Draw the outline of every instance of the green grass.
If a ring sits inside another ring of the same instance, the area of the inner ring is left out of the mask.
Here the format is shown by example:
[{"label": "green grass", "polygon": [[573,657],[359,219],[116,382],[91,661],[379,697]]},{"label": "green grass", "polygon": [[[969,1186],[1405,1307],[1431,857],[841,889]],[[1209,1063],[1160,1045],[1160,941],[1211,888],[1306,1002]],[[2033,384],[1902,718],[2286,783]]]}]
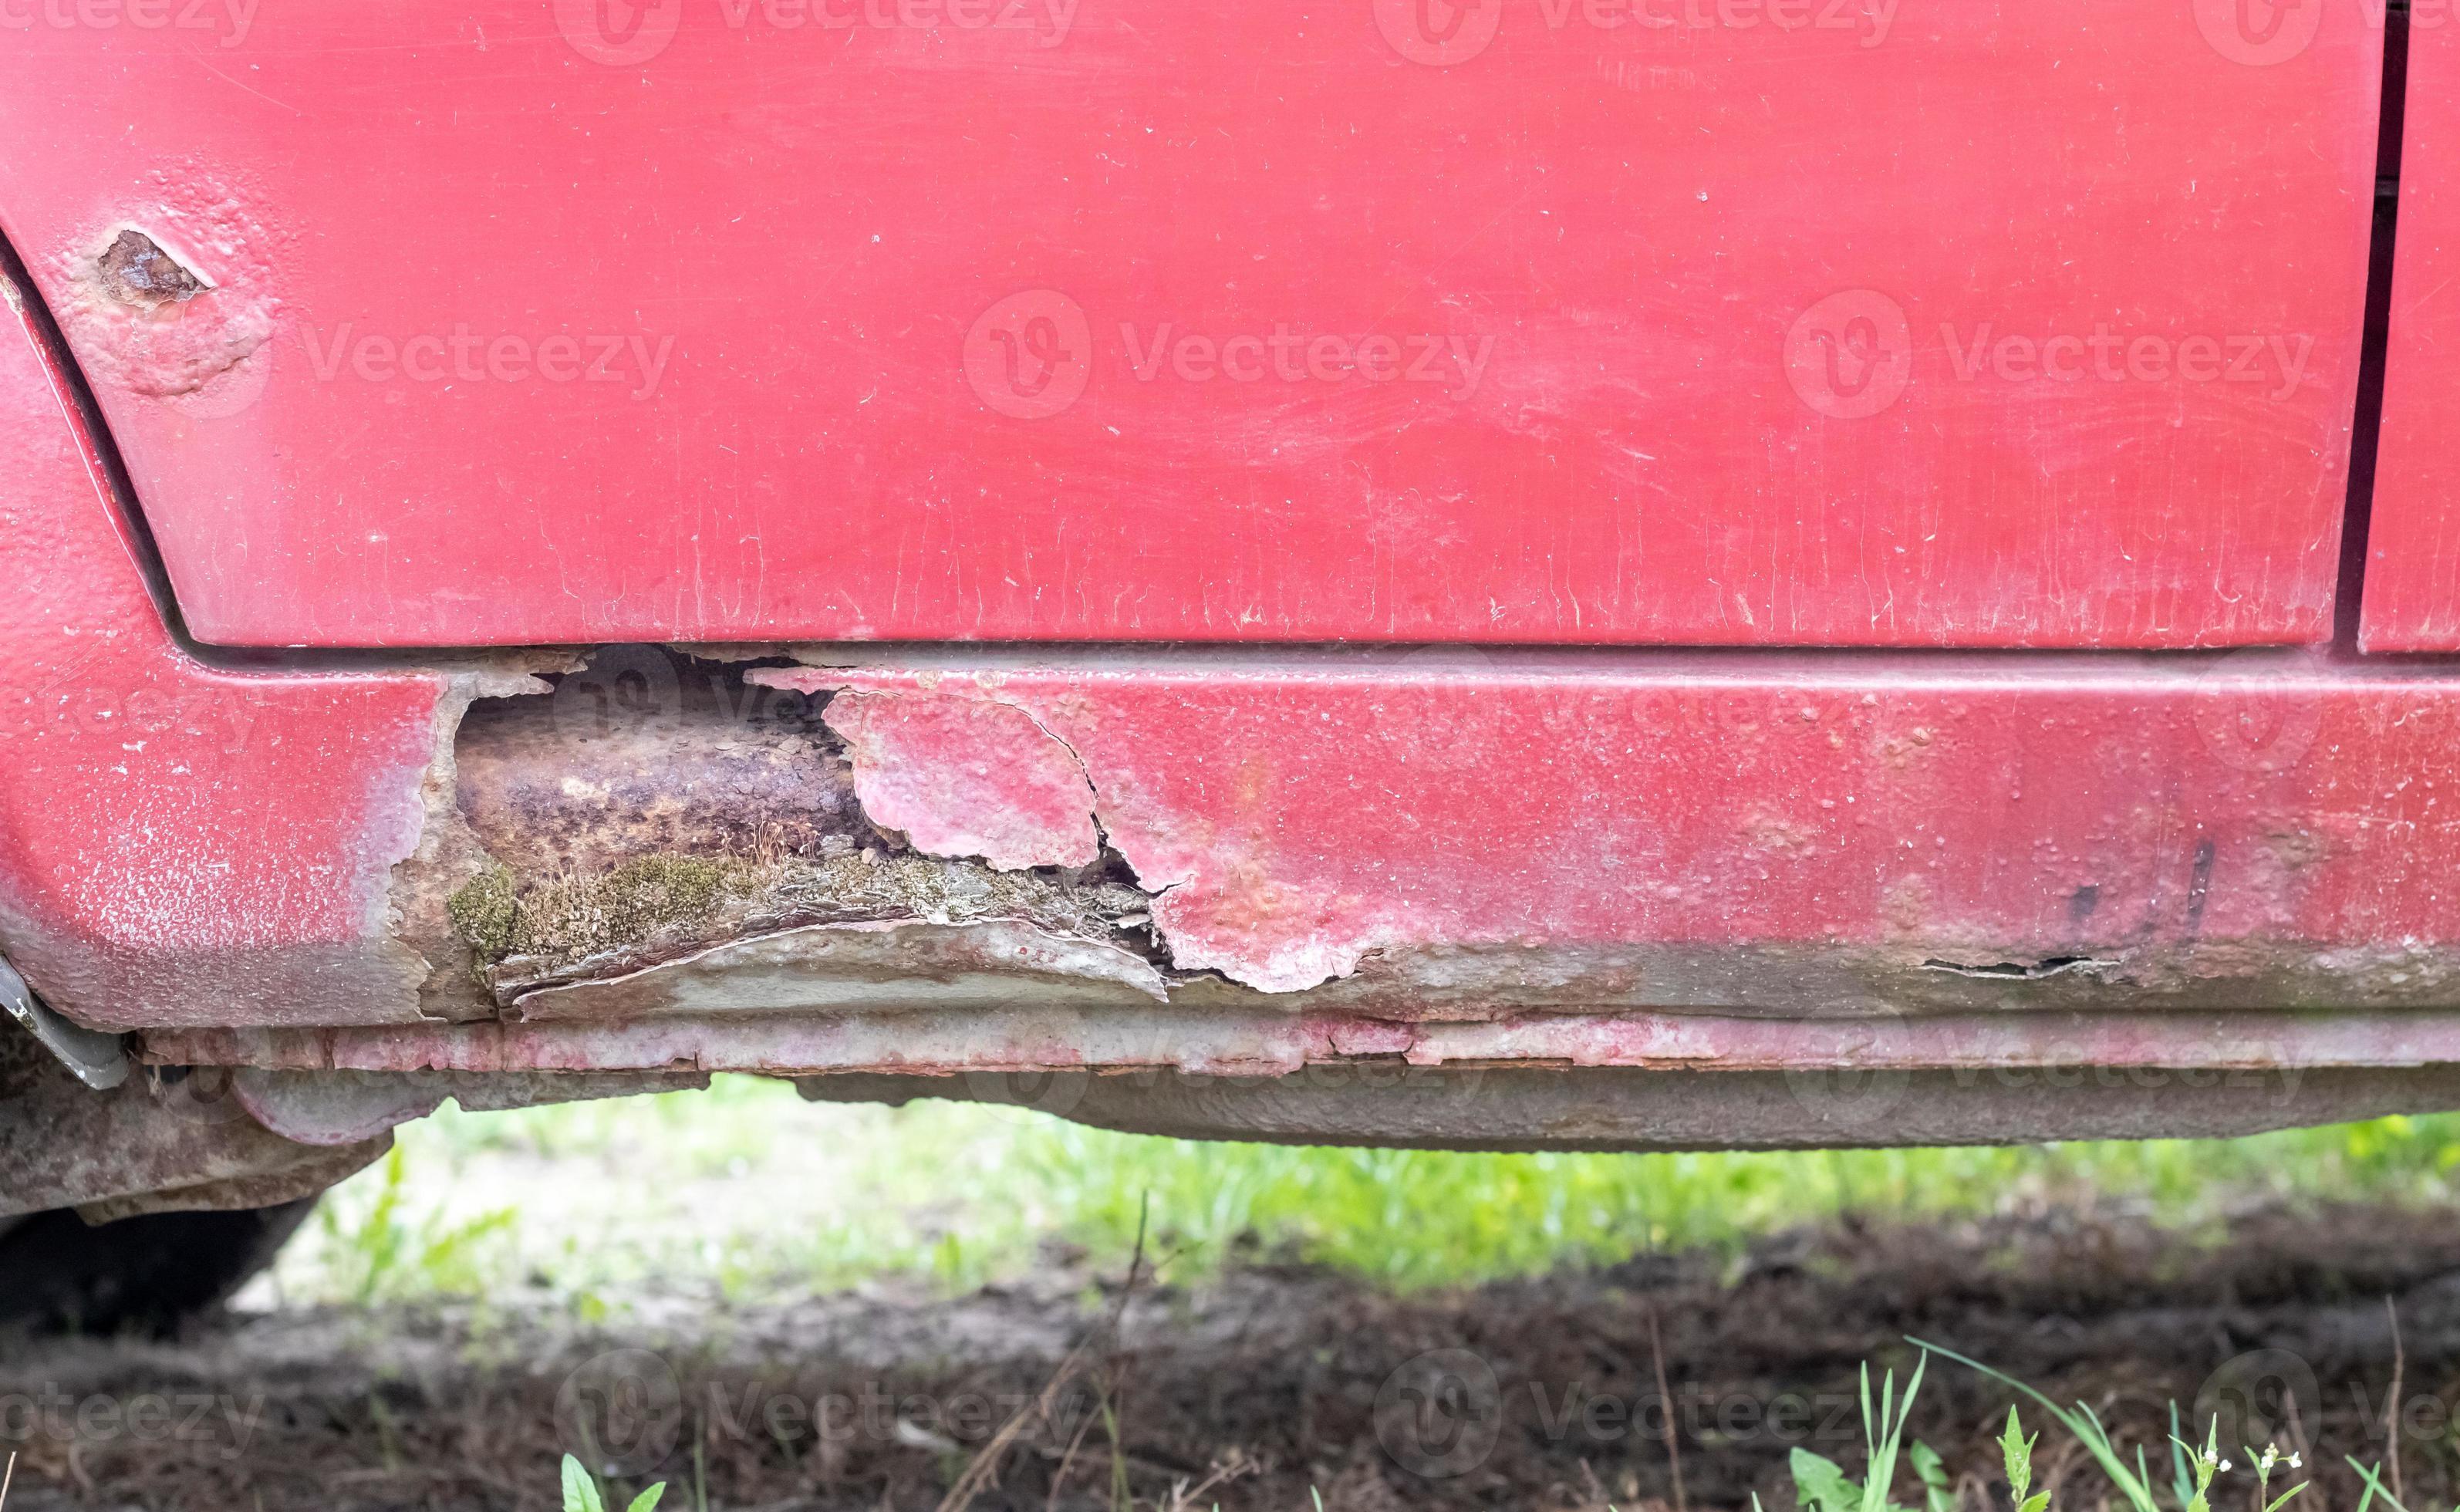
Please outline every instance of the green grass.
[{"label": "green grass", "polygon": [[[643,1290],[712,1289],[739,1298],[897,1278],[957,1291],[1031,1269],[1049,1244],[1081,1246],[1099,1265],[1123,1265],[1147,1197],[1168,1277],[1190,1280],[1246,1251],[1321,1263],[1402,1290],[1533,1273],[1559,1265],[1610,1263],[1641,1250],[1739,1246],[1752,1236],[1856,1210],[1906,1216],[1967,1216],[2058,1200],[2146,1213],[2191,1231],[2250,1200],[2374,1199],[2449,1203],[2460,1182],[2460,1115],[2401,1119],[2214,1142],[2082,1143],[2017,1148],[1765,1155],[1473,1155],[1194,1143],[1097,1131],[1014,1110],[921,1101],[902,1109],[803,1103],[786,1084],[726,1076],[710,1092],[480,1116],[448,1110],[401,1133],[399,1156],[341,1187],[278,1272],[286,1295],[345,1302],[540,1290],[588,1310]],[[612,1234],[597,1217],[613,1208],[627,1218]]]}]

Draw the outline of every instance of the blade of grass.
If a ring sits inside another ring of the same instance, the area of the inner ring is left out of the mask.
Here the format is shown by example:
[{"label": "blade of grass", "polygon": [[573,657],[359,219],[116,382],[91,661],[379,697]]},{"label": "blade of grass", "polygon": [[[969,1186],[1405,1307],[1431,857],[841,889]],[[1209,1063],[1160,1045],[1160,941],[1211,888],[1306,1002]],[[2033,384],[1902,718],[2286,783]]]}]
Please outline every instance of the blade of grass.
[{"label": "blade of grass", "polygon": [[1974,1370],[2034,1399],[2089,1452],[2109,1480],[2136,1512],[2162,1512],[2148,1484],[2129,1468],[2091,1408],[2079,1401],[2071,1412],[2025,1383],[1943,1346],[1907,1336],[1907,1341],[1929,1353],[1936,1353]]},{"label": "blade of grass", "polygon": [[1862,1512],[1890,1512],[1889,1491],[1892,1486],[1902,1439],[1927,1363],[1926,1354],[1915,1367],[1899,1408],[1894,1395],[1893,1370],[1885,1374],[1877,1426],[1882,1436],[1876,1444],[1869,1439],[1874,1425],[1867,1415],[1869,1401],[1867,1365],[1863,1366],[1862,1380],[1866,1440],[1871,1456],[1862,1497]]},{"label": "blade of grass", "polygon": [[2380,1466],[2372,1468],[2362,1465],[2352,1457],[2344,1457],[2345,1461],[2360,1478],[2366,1489],[2357,1512],[2366,1512],[2375,1497],[2381,1496],[2395,1512],[2408,1511],[2393,1494],[2383,1486],[2378,1477]]}]

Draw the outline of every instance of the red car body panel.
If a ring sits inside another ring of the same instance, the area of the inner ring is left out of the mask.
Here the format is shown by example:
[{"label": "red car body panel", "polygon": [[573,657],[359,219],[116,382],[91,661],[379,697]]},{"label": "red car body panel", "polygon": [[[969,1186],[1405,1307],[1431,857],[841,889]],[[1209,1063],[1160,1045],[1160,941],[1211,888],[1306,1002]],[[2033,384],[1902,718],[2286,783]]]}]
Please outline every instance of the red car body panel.
[{"label": "red car body panel", "polygon": [[202,664],[174,642],[149,591],[132,535],[71,393],[15,286],[0,281],[0,950],[55,1006],[95,1021],[210,1021],[286,1012],[389,1022],[413,1012],[422,966],[387,933],[389,870],[416,848],[425,818],[423,787],[450,679],[436,672],[232,672]]},{"label": "red car body panel", "polygon": [[[2333,637],[2356,425],[2382,356],[2366,330],[2386,32],[2365,9],[2247,0],[1900,9],[1898,0],[1355,0],[1331,9],[1098,0],[498,0],[451,10],[230,0],[0,0],[0,266],[11,292],[0,386],[0,954],[32,985],[18,1020],[106,1063],[235,1068],[238,1117],[302,1144],[353,1148],[448,1096],[490,1107],[756,1070],[907,1097],[913,1077],[1164,1066],[1199,1077],[1469,1062],[1522,1077],[1494,1108],[1223,1116],[1196,1129],[1536,1144],[1867,1138],[1769,1075],[1858,1066],[1922,1075],[1954,1100],[1924,1138],[2237,1128],[2447,1098],[2460,1033],[2460,663],[2370,660]],[[2449,32],[2422,27],[2364,648],[2449,650],[2459,632],[2443,327]],[[2192,1112],[2062,1086],[2018,1114],[1955,1073],[2068,1066],[2329,1071],[2328,1096],[2255,1109],[2219,1091]],[[1528,1090],[1556,1073],[1722,1070],[1746,1124],[1651,1123],[1629,1080]],[[243,1205],[266,1190],[177,1171],[111,1188],[110,1199]],[[0,1214],[87,1200],[0,1190]]]},{"label": "red car body panel", "polygon": [[[192,631],[209,644],[330,647],[870,638],[2197,647],[2326,636],[2359,346],[2383,36],[2354,9],[2292,8],[2259,29],[2229,3],[1914,7],[1884,0],[1481,0],[1477,5],[811,0],[319,5],[110,9],[111,25],[35,6],[0,53],[0,215],[92,379]],[[140,320],[95,288],[96,255],[134,226],[211,287]]]},{"label": "red car body panel", "polygon": [[2369,652],[2414,652],[2460,650],[2460,423],[2453,418],[2460,397],[2460,28],[2441,17],[2409,28],[2398,224],[2380,438],[2364,588],[2361,644]]}]

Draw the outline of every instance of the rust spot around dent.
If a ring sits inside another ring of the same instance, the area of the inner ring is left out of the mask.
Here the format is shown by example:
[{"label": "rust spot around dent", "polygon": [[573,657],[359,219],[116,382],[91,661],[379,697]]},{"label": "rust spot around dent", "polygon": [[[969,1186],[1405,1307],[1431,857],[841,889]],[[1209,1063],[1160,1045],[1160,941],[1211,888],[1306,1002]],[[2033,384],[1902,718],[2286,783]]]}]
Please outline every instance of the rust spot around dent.
[{"label": "rust spot around dent", "polygon": [[118,303],[156,310],[167,305],[183,304],[208,288],[208,285],[141,231],[123,227],[95,262],[97,286]]},{"label": "rust spot around dent", "polygon": [[164,168],[143,198],[116,204],[110,217],[53,250],[54,314],[96,387],[167,403],[187,419],[219,420],[248,411],[273,380],[286,232],[245,193],[219,181],[209,170]]}]

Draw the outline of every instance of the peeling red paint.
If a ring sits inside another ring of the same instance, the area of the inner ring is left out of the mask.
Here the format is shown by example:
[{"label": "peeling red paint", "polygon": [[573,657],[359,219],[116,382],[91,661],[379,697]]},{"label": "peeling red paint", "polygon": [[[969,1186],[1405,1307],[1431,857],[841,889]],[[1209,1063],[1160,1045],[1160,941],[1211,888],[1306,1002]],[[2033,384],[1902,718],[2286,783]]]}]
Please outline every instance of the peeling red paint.
[{"label": "peeling red paint", "polygon": [[845,739],[854,764],[857,796],[874,823],[903,832],[917,848],[930,855],[981,858],[997,869],[1090,865],[1100,854],[1092,786],[1074,755],[1020,707],[958,688],[932,693],[850,693],[832,701],[823,717]]},{"label": "peeling red paint", "polygon": [[[2460,987],[2460,836],[2438,806],[2460,790],[2460,677],[2445,667],[2356,665],[2294,650],[2174,659],[1530,654],[1453,668],[1335,653],[1190,658],[1090,650],[1074,654],[907,653],[863,667],[754,671],[771,685],[972,707],[991,689],[1073,752],[1092,783],[1102,830],[1146,888],[1173,965],[1289,993],[1409,959],[1438,977],[1451,951],[1474,978],[1517,997],[1514,951],[1543,975],[1579,961],[1586,990],[1670,1006],[1748,1005],[1772,1012],[1865,1012],[1931,997],[1964,970],[1973,991],[2025,1003],[2179,1001],[2208,990],[2254,1007],[2447,1002]],[[1593,971],[1618,948],[1632,979],[1619,989]],[[918,744],[895,758],[926,768],[944,754]]]}]

